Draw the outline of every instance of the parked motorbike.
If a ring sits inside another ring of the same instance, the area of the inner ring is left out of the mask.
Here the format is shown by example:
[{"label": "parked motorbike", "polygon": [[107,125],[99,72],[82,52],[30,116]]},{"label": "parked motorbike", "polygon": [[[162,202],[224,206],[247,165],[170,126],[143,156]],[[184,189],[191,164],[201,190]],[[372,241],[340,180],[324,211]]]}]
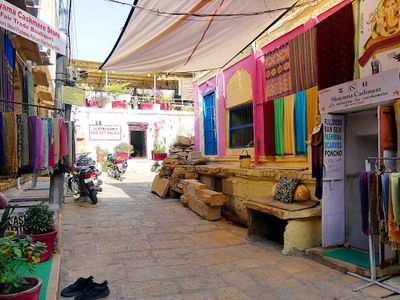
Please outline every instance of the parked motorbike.
[{"label": "parked motorbike", "polygon": [[114,156],[110,153],[107,157],[108,164],[107,167],[107,172],[109,176],[118,180],[122,181],[122,175],[126,172],[127,168],[127,161]]},{"label": "parked motorbike", "polygon": [[71,174],[68,180],[68,187],[76,197],[88,196],[93,204],[97,204],[97,196],[98,182],[97,175],[95,167],[91,166],[75,166],[75,173]]},{"label": "parked motorbike", "polygon": [[97,176],[97,181],[98,183],[96,188],[97,192],[102,192],[102,186],[101,188],[102,183],[103,183],[101,179],[98,179],[98,178],[102,173],[97,167],[96,161],[95,161],[89,156],[90,152],[84,152],[86,153],[79,154],[77,157],[76,166],[82,167],[83,166],[91,167],[95,169]]}]

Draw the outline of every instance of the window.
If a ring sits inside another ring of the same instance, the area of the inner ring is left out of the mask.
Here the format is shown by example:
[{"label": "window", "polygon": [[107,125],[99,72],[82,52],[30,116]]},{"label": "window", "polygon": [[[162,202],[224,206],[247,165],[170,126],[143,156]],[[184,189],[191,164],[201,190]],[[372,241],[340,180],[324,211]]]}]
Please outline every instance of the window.
[{"label": "window", "polygon": [[253,143],[253,104],[251,103],[234,108],[229,110],[229,144],[230,148],[244,148]]}]

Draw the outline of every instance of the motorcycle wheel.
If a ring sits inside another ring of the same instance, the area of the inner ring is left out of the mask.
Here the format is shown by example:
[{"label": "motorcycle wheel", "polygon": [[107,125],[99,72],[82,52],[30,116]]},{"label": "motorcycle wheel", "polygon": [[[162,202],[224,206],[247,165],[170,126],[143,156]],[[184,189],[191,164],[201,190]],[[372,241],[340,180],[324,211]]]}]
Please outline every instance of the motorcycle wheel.
[{"label": "motorcycle wheel", "polygon": [[93,204],[97,204],[98,200],[97,199],[97,195],[96,191],[89,189],[89,197],[92,203]]},{"label": "motorcycle wheel", "polygon": [[70,190],[74,195],[74,198],[75,200],[79,198],[81,193],[80,194],[79,185],[74,179],[75,178],[69,178],[68,182],[68,186]]}]

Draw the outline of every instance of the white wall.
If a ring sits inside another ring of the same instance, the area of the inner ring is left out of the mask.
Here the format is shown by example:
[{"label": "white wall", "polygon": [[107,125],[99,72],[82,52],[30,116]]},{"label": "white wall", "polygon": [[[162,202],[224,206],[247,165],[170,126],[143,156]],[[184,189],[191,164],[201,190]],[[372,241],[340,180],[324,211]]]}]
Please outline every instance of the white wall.
[{"label": "white wall", "polygon": [[[95,148],[97,144],[103,149],[113,152],[113,148],[118,144],[122,142],[130,143],[129,127],[127,123],[148,123],[147,134],[147,158],[151,160],[151,151],[153,150],[154,134],[154,129],[155,123],[162,124],[159,136],[166,138],[167,152],[178,135],[194,136],[194,117],[193,112],[165,111],[114,109],[81,107],[73,109],[72,120],[75,120],[80,132],[77,132],[77,137],[81,133],[85,139],[86,147],[86,152],[91,152],[91,156],[95,159]],[[101,125],[121,125],[121,141],[97,140],[89,140],[89,125],[94,125],[101,122]]]}]

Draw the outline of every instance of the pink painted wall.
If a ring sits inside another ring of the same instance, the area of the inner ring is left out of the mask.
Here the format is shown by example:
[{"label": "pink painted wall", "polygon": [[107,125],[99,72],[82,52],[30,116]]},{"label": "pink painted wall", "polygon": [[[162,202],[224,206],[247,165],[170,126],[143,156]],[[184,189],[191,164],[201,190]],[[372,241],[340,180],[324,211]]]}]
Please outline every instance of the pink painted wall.
[{"label": "pink painted wall", "polygon": [[217,89],[217,104],[218,122],[217,126],[218,142],[218,156],[222,157],[226,155],[226,137],[225,118],[226,96],[226,81],[222,72],[217,75],[216,79]]},{"label": "pink painted wall", "polygon": [[195,141],[195,151],[200,151],[200,129],[199,110],[199,101],[198,97],[199,91],[199,86],[196,84],[194,84],[193,94],[194,104],[194,121]]}]

